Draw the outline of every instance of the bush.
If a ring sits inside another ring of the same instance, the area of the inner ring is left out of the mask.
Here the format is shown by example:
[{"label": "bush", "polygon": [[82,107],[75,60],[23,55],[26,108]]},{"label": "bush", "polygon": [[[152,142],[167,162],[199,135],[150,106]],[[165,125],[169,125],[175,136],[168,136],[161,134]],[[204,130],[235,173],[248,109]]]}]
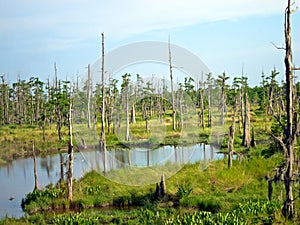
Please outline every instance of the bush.
[{"label": "bush", "polygon": [[188,197],[192,191],[193,189],[190,183],[183,185],[179,185],[178,188],[176,195],[179,199],[181,199],[185,197]]},{"label": "bush", "polygon": [[219,201],[215,199],[202,199],[204,198],[200,196],[196,196],[194,197],[184,198],[181,200],[180,201],[180,205],[192,208],[197,207],[199,210],[206,211],[214,213],[218,212],[222,207],[220,201]]}]

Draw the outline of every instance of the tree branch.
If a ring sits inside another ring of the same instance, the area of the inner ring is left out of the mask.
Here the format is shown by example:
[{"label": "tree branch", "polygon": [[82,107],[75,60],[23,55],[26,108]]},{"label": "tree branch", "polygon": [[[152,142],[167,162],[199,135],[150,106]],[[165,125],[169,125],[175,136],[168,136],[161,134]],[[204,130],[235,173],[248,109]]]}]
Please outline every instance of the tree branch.
[{"label": "tree branch", "polygon": [[284,125],[280,120],[279,116],[276,115],[272,107],[271,106],[271,111],[273,116],[279,124],[281,128],[282,128],[285,133],[286,131],[286,126],[284,126]]},{"label": "tree branch", "polygon": [[285,47],[280,47],[273,43],[274,42],[269,42],[277,49],[282,50],[286,50]]},{"label": "tree branch", "polygon": [[286,156],[287,153],[287,148],[285,144],[284,144],[282,139],[276,136],[271,133],[271,135],[280,145],[283,149]]}]

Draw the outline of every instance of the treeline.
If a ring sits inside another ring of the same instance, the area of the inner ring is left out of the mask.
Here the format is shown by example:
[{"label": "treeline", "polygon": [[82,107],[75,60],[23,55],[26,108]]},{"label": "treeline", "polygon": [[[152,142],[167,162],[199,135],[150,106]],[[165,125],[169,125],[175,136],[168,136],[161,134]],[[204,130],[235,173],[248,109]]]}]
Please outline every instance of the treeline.
[{"label": "treeline", "polygon": [[[183,126],[185,113],[193,112],[197,117],[197,125],[203,127],[212,127],[212,112],[214,108],[218,109],[219,122],[223,125],[229,108],[236,117],[239,129],[243,125],[246,98],[250,105],[257,105],[268,115],[273,115],[280,118],[284,114],[285,108],[285,82],[277,83],[278,72],[274,69],[269,75],[261,74],[261,86],[249,87],[246,76],[234,77],[231,85],[227,83],[229,78],[225,73],[214,78],[211,74],[207,74],[203,80],[197,81],[191,77],[185,77],[183,82],[174,86],[174,101],[172,101],[172,95],[169,82],[163,79],[148,80],[144,81],[141,75],[133,76],[129,74],[124,74],[121,81],[111,78],[105,86],[105,120],[108,133],[116,132],[120,127],[121,121],[129,117],[129,123],[136,123],[136,114],[140,115],[144,121],[156,116],[160,120],[165,116],[172,118],[172,102],[174,102],[176,124],[175,128],[179,129]],[[54,82],[40,80],[38,77],[32,77],[28,80],[18,80],[11,84],[7,83],[4,76],[1,77],[0,102],[0,125],[11,124],[19,125],[28,124],[51,127],[56,126],[59,132],[62,126],[67,126],[70,100],[73,102],[73,117],[76,123],[86,123],[88,127],[92,127],[97,121],[101,121],[102,95],[102,86],[98,84],[92,84],[90,76],[81,84],[67,80],[58,80],[56,69]],[[295,86],[295,103],[299,106],[298,99],[300,87],[299,81]]]}]

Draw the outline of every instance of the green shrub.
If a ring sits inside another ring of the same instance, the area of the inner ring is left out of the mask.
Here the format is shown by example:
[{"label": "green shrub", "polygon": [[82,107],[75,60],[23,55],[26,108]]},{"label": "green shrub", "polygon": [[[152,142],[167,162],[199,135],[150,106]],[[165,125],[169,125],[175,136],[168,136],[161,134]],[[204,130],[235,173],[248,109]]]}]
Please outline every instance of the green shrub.
[{"label": "green shrub", "polygon": [[181,199],[185,197],[188,197],[192,191],[193,189],[190,183],[182,185],[177,186],[179,187],[178,188],[176,195],[179,199]]},{"label": "green shrub", "polygon": [[193,208],[198,208],[199,210],[206,211],[214,213],[218,212],[222,207],[220,201],[214,198],[215,199],[206,199],[201,196],[194,196],[192,197],[184,198],[181,200],[180,201],[180,205],[183,206]]}]

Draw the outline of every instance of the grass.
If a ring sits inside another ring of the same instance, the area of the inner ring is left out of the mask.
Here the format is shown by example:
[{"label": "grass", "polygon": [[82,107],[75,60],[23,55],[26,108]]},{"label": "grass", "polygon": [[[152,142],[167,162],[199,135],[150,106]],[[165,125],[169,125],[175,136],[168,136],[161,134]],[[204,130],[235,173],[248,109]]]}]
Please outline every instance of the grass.
[{"label": "grass", "polygon": [[[187,165],[166,181],[168,196],[165,200],[157,200],[163,205],[179,205],[184,208],[195,208],[199,210],[203,210],[210,211],[214,213],[219,211],[226,212],[232,210],[239,205],[239,203],[251,200],[267,200],[267,183],[263,177],[277,165],[281,157],[276,155],[273,157],[267,158],[253,156],[240,162],[234,160],[234,166],[228,170],[226,160],[221,160],[213,162],[203,171],[200,163]],[[142,186],[130,186],[130,182],[134,183],[143,178],[147,180],[141,180],[145,185],[149,178],[149,173],[148,168],[135,168],[128,170],[120,170],[109,172],[104,176],[94,171],[87,174],[81,179],[77,180],[74,184],[74,197],[72,205],[65,201],[64,195],[57,198],[40,198],[28,204],[25,208],[29,213],[41,211],[49,210],[49,204],[54,209],[69,208],[81,208],[85,209],[111,206],[142,205],[142,206],[157,203],[154,196],[155,188],[155,184],[151,184]],[[189,184],[192,190],[188,196],[178,199],[178,191],[181,184]],[[155,167],[151,172],[156,181],[160,180],[161,171],[161,167]],[[280,187],[274,187],[274,196],[279,196],[280,192]],[[109,180],[117,176],[121,183],[116,183]],[[126,179],[130,178],[129,186],[122,184]],[[168,165],[165,169],[172,166]]]},{"label": "grass", "polygon": [[[234,211],[242,207],[261,209],[256,204],[267,204],[267,183],[264,179],[265,175],[280,163],[282,159],[281,154],[276,154],[271,157],[266,158],[261,155],[262,149],[255,149],[251,155],[239,162],[235,160],[232,168],[228,170],[226,159],[212,162],[203,171],[201,163],[187,164],[173,176],[166,179],[167,196],[163,198],[156,198],[155,193],[155,183],[140,186],[122,185],[126,178],[134,182],[140,179],[145,183],[151,173],[159,181],[163,167],[154,167],[150,173],[148,168],[123,169],[109,172],[105,175],[92,171],[80,179],[75,181],[73,191],[74,197],[72,203],[66,200],[64,191],[57,192],[56,186],[50,186],[35,198],[27,203],[25,210],[31,215],[13,222],[17,224],[29,224],[34,221],[43,224],[58,224],[62,221],[85,221],[89,219],[96,222],[91,224],[111,223],[116,224],[163,224],[172,218],[181,221],[193,217],[199,218],[197,212],[202,211],[212,212],[211,216],[218,217]],[[275,223],[281,223],[285,220],[280,213],[281,200],[277,200],[284,185],[276,185],[273,194],[275,207],[270,215],[269,220]],[[254,215],[247,219],[248,223],[255,221],[261,225],[266,218],[264,212]],[[120,183],[112,182],[110,177],[118,177]],[[167,168],[171,168],[175,165],[168,165],[163,168],[167,175]],[[298,211],[300,202],[297,198],[295,203]],[[10,219],[6,217],[0,224],[8,221],[12,223]],[[291,224],[296,223],[297,217],[293,220],[287,222]],[[252,206],[243,206],[248,204]]]},{"label": "grass", "polygon": [[[270,148],[271,142],[269,132],[274,121],[271,117],[265,118],[263,112],[253,106],[251,122],[255,130],[257,146],[249,149],[241,146],[242,135],[239,131],[236,122],[236,134],[234,144],[235,151],[244,154],[240,161],[234,160],[232,169],[228,169],[226,159],[215,161],[208,164],[198,163],[185,165],[182,169],[179,165],[173,164],[152,167],[123,169],[108,172],[104,175],[94,171],[87,174],[82,178],[74,182],[73,199],[72,203],[66,200],[65,191],[56,196],[56,187],[51,186],[36,198],[24,205],[26,211],[31,214],[18,220],[7,218],[1,220],[0,224],[30,224],[34,223],[45,224],[77,223],[96,224],[166,224],[171,221],[175,224],[191,224],[183,221],[206,219],[212,221],[217,218],[223,221],[227,218],[244,219],[237,224],[249,224],[253,223],[264,224],[297,224],[298,214],[293,220],[285,221],[280,212],[280,206],[284,205],[280,193],[285,190],[282,183],[273,187],[273,197],[274,205],[268,205],[268,185],[265,179],[266,175],[272,176],[275,168],[283,162],[284,158],[278,151]],[[124,127],[119,134],[110,134],[106,135],[108,148],[129,148],[136,145],[145,145],[150,146],[170,144],[174,145],[204,142],[211,142],[218,143],[224,147],[223,152],[227,151],[227,139],[226,134],[231,123],[230,114],[228,114],[225,126],[216,126],[212,129],[208,128],[202,129],[187,121],[185,129],[173,131],[170,118],[165,116],[163,127],[158,123],[150,123],[150,132],[145,132],[145,121],[137,117],[137,124],[131,124],[131,142],[124,142]],[[36,127],[11,127],[7,126],[0,129],[0,137],[5,149],[0,155],[3,163],[11,153],[19,154],[30,151],[31,138],[37,136],[35,140],[41,152],[47,152],[48,148],[64,146],[63,142],[58,144],[55,131],[47,130],[46,134],[50,143],[40,143],[41,131]],[[98,145],[98,140],[94,138],[93,131],[87,129],[85,125],[80,124],[73,130],[80,131],[77,135],[92,145]],[[163,172],[166,178],[167,196],[163,198],[156,198],[155,193],[155,183],[159,181]],[[300,200],[295,198],[296,211],[299,211]],[[16,141],[17,144],[10,150],[8,146]],[[214,123],[219,122],[219,117],[214,117]],[[260,207],[270,211],[259,211]],[[240,214],[244,210],[249,216]],[[253,209],[259,210],[255,214]],[[208,213],[201,214],[204,210]],[[82,141],[77,139],[78,144]]]},{"label": "grass", "polygon": [[1,145],[0,156],[0,163],[4,164],[13,160],[17,158],[23,157],[27,157],[32,155],[32,141],[34,141],[36,153],[43,155],[55,152],[59,149],[66,149],[66,145],[67,141],[66,136],[67,131],[64,128],[63,133],[65,135],[63,140],[59,142],[57,137],[56,130],[48,128],[45,132],[45,142],[43,139],[42,131],[39,126],[27,125],[18,126],[16,125],[7,125],[0,128],[0,141]]},{"label": "grass", "polygon": [[[125,141],[125,126],[121,126],[119,133],[111,133],[106,135],[106,143],[107,149],[128,148],[139,146],[156,147],[162,145],[175,145],[207,142],[211,130],[207,128],[199,130],[196,124],[192,123],[195,118],[188,118],[183,128],[173,131],[172,126],[172,122],[167,115],[164,116],[162,123],[159,122],[157,117],[155,116],[149,120],[150,131],[146,133],[145,122],[139,114],[136,124],[130,124],[130,141]],[[58,149],[66,150],[68,142],[68,132],[67,127],[63,127],[62,131],[63,137],[63,141],[58,141],[57,130],[56,132],[54,123],[51,128],[48,125],[45,130],[45,141],[43,141],[43,133],[41,127],[34,125],[6,125],[0,127],[0,141],[1,145],[0,156],[0,164],[4,164],[20,157],[27,157],[32,155],[32,141],[34,141],[36,154],[48,154],[53,152],[57,152]],[[101,130],[100,124],[98,124],[95,132],[93,128],[87,128],[87,124],[73,124],[74,138],[74,145],[79,148],[85,147],[94,148],[99,145],[100,130]]]}]

